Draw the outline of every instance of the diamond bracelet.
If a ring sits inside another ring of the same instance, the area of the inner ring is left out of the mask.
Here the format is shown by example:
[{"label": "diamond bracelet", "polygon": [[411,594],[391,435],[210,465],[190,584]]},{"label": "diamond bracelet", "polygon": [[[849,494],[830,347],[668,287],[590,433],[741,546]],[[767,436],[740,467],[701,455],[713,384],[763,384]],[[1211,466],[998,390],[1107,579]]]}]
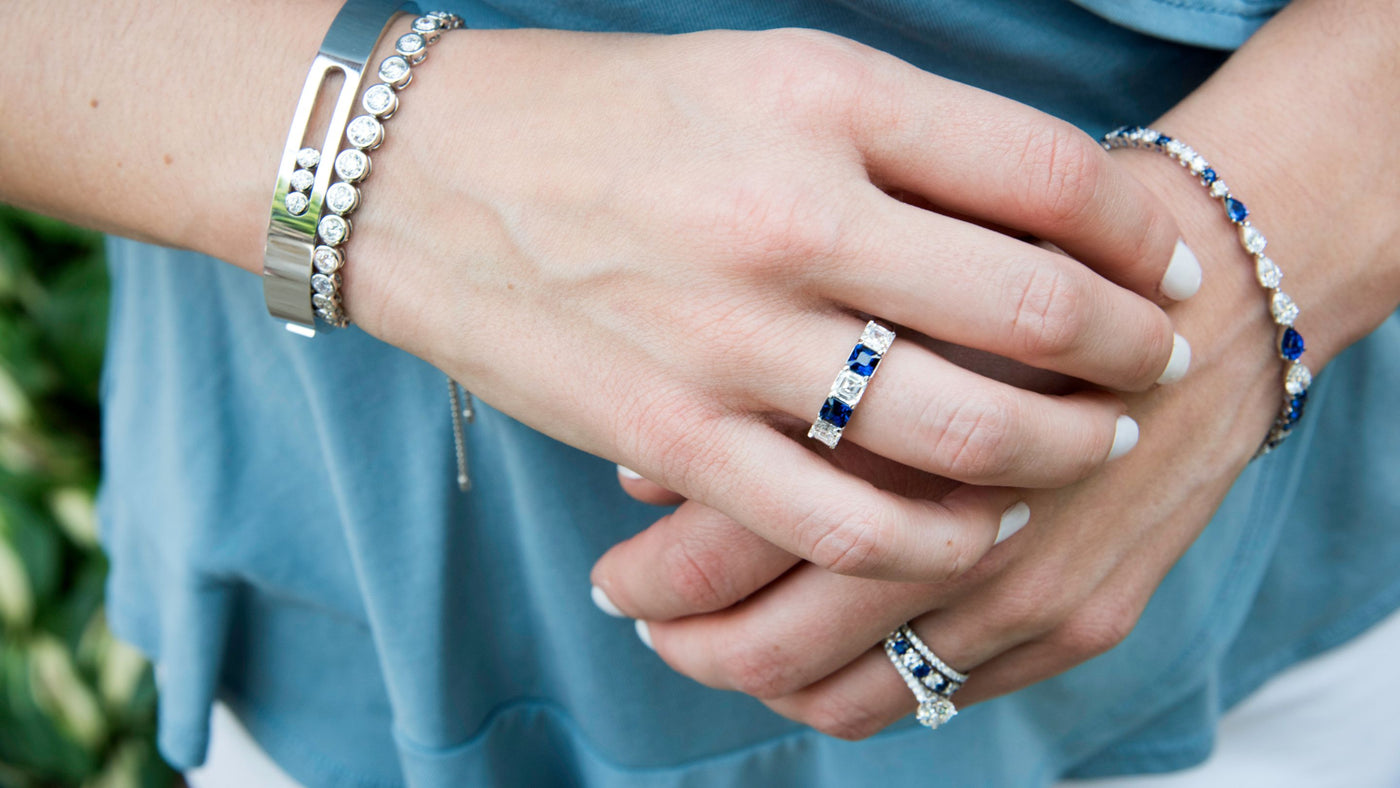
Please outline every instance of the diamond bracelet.
[{"label": "diamond bracelet", "polygon": [[[307,337],[315,335],[315,314],[309,295],[315,234],[331,175],[331,167],[317,167],[323,159],[334,156],[359,92],[365,66],[392,18],[412,4],[404,0],[346,0],[327,32],[304,82],[280,159],[273,194],[264,254],[263,289],[268,311],[275,318],[286,321],[287,329]],[[343,76],[320,148],[304,146],[310,120],[326,81],[336,72]]]},{"label": "diamond bracelet", "polygon": [[311,302],[317,316],[333,327],[342,328],[350,324],[341,299],[342,273],[345,257],[342,247],[350,237],[352,228],[350,216],[360,204],[360,188],[356,185],[368,177],[372,165],[368,152],[378,148],[385,140],[385,124],[399,107],[398,93],[411,82],[413,67],[426,60],[428,47],[436,43],[443,32],[463,27],[461,17],[435,10],[413,20],[411,30],[397,39],[394,53],[380,63],[377,74],[380,81],[366,89],[360,101],[365,113],[354,118],[345,127],[345,139],[350,145],[336,155],[333,167],[339,179],[327,188],[324,205],[328,212],[321,216],[317,224],[318,244],[311,255],[316,272],[310,279]]},{"label": "diamond bracelet", "polygon": [[1283,271],[1264,253],[1268,239],[1248,220],[1249,210],[1231,191],[1212,165],[1189,145],[1150,128],[1134,126],[1118,128],[1102,137],[1101,143],[1105,150],[1132,148],[1157,151],[1175,160],[1192,173],[1213,197],[1220,201],[1228,219],[1237,229],[1241,246],[1253,258],[1256,279],[1269,295],[1270,314],[1277,328],[1275,350],[1285,365],[1282,405],[1267,436],[1255,454],[1255,458],[1268,454],[1288,437],[1302,416],[1312,378],[1311,370],[1299,360],[1305,351],[1304,337],[1294,327],[1300,310],[1290,296],[1280,288]]}]

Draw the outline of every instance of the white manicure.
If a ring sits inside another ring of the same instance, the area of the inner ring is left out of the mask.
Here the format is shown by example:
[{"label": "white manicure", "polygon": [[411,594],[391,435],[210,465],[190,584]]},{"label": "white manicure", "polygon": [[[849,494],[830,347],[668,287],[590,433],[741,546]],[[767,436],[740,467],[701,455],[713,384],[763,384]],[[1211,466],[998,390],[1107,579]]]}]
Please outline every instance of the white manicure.
[{"label": "white manicure", "polygon": [[617,467],[617,472],[622,478],[630,480],[639,480],[643,479],[642,475],[620,464]]},{"label": "white manicure", "polygon": [[1161,290],[1167,297],[1177,301],[1187,300],[1198,291],[1202,282],[1202,269],[1195,255],[1183,241],[1178,240],[1168,267],[1161,281]]},{"label": "white manicure", "polygon": [[994,544],[999,544],[1019,532],[1029,521],[1031,513],[1028,505],[1022,501],[1010,506],[1002,515],[996,540]]},{"label": "white manicure", "polygon": [[651,638],[648,625],[646,621],[639,619],[635,622],[636,631],[639,638],[648,648],[655,651]]},{"label": "white manicure", "polygon": [[1106,461],[1110,461],[1122,456],[1130,451],[1137,445],[1140,433],[1138,423],[1127,415],[1120,415],[1116,422],[1114,440]]},{"label": "white manicure", "polygon": [[594,604],[603,612],[610,616],[618,618],[625,618],[626,616],[612,601],[600,587],[596,586],[591,586],[591,598]]},{"label": "white manicure", "polygon": [[1191,348],[1186,339],[1179,334],[1174,335],[1172,354],[1166,367],[1157,380],[1158,384],[1167,384],[1177,382],[1185,376],[1190,366],[1191,358]]}]

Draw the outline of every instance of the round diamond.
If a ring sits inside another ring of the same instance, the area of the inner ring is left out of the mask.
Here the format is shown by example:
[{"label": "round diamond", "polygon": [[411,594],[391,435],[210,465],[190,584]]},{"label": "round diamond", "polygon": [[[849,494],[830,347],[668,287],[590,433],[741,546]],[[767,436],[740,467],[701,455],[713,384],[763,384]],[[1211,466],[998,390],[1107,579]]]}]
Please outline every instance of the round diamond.
[{"label": "round diamond", "polygon": [[317,309],[330,310],[337,308],[337,304],[334,298],[330,295],[317,292],[312,294],[312,303]]},{"label": "round diamond", "polygon": [[285,206],[288,213],[295,216],[299,216],[305,213],[309,206],[309,198],[300,192],[291,192],[286,195],[285,202]]},{"label": "round diamond", "polygon": [[412,64],[420,63],[426,54],[426,42],[423,36],[413,32],[402,35],[397,41],[395,49],[397,53],[405,58]]},{"label": "round diamond", "polygon": [[321,295],[329,297],[334,295],[340,287],[341,282],[341,278],[338,273],[326,274],[319,273],[314,275],[311,280],[311,286],[314,292]]},{"label": "round diamond", "polygon": [[443,28],[443,24],[441,20],[432,16],[425,16],[415,19],[412,25],[412,30],[423,37],[426,42],[430,45],[434,44],[439,38]]},{"label": "round diamond", "polygon": [[370,158],[360,150],[352,149],[347,149],[337,155],[334,166],[336,174],[346,182],[358,182],[368,175],[370,171]]},{"label": "round diamond", "polygon": [[314,174],[308,169],[297,169],[292,174],[289,181],[289,186],[293,191],[302,192],[307,192],[312,188],[315,178]]},{"label": "round diamond", "polygon": [[318,233],[326,245],[337,246],[344,242],[350,232],[350,222],[337,214],[331,214],[322,217],[318,225]]},{"label": "round diamond", "polygon": [[346,139],[357,148],[364,149],[373,149],[379,146],[383,140],[383,126],[377,119],[370,115],[360,115],[350,121],[346,129]]},{"label": "round diamond", "polygon": [[1269,257],[1260,255],[1256,262],[1256,275],[1259,282],[1264,288],[1275,289],[1281,284],[1282,271]]},{"label": "round diamond", "polygon": [[1282,292],[1275,292],[1271,300],[1271,311],[1275,321],[1278,325],[1291,326],[1300,312],[1298,308],[1290,296]]},{"label": "round diamond", "polygon": [[344,260],[343,255],[339,250],[329,246],[316,246],[313,256],[313,261],[317,271],[328,274],[337,271],[343,264]]},{"label": "round diamond", "polygon": [[372,86],[365,93],[362,99],[362,105],[366,112],[378,117],[386,117],[391,116],[398,106],[398,99],[393,89],[387,84],[380,83]]},{"label": "round diamond", "polygon": [[1199,176],[1207,167],[1207,163],[1204,158],[1197,154],[1192,156],[1188,163],[1189,168],[1192,173]]},{"label": "round diamond", "polygon": [[1223,180],[1216,179],[1218,180],[1211,184],[1210,191],[1211,196],[1218,198],[1224,197],[1229,193],[1229,189]]},{"label": "round diamond", "polygon": [[1258,254],[1263,251],[1267,245],[1267,241],[1264,235],[1253,226],[1249,224],[1243,224],[1240,229],[1240,240],[1244,247],[1252,254]]},{"label": "round diamond", "polygon": [[331,185],[326,193],[325,203],[328,208],[335,213],[344,215],[353,212],[358,205],[359,199],[358,190],[348,182],[340,181]]},{"label": "round diamond", "polygon": [[401,88],[407,85],[411,78],[411,65],[404,57],[397,55],[386,57],[381,63],[378,73],[380,79],[396,88]]},{"label": "round diamond", "polygon": [[1285,388],[1288,393],[1295,396],[1306,392],[1312,381],[1310,370],[1303,363],[1293,362],[1287,371],[1285,379]]},{"label": "round diamond", "polygon": [[936,729],[956,716],[957,712],[952,702],[945,698],[940,697],[928,701],[920,702],[916,716],[917,720],[923,725],[932,729]]},{"label": "round diamond", "polygon": [[320,151],[314,148],[307,147],[300,150],[296,156],[296,162],[299,167],[311,170],[313,170],[319,165],[320,159]]}]

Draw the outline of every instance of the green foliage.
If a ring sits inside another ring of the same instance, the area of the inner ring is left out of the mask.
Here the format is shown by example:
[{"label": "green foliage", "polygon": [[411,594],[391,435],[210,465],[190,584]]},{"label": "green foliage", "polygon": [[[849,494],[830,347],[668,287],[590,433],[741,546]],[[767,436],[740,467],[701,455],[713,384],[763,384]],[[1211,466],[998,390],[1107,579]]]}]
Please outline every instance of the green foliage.
[{"label": "green foliage", "polygon": [[166,788],[176,780],[155,750],[155,690],[149,666],[141,656],[109,634],[103,613],[103,582],[108,568],[97,543],[93,502],[99,470],[98,386],[105,336],[108,288],[100,235],[0,205],[0,788]]}]

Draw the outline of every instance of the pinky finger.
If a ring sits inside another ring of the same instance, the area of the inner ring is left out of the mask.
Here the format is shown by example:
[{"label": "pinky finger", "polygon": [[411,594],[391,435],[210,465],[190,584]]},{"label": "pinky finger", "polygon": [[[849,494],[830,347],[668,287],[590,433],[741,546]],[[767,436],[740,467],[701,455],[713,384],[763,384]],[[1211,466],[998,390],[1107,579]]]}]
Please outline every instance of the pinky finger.
[{"label": "pinky finger", "polygon": [[617,468],[619,484],[628,495],[638,501],[649,504],[661,506],[672,506],[681,504],[685,500],[683,496],[649,480],[627,467],[619,464]]}]

